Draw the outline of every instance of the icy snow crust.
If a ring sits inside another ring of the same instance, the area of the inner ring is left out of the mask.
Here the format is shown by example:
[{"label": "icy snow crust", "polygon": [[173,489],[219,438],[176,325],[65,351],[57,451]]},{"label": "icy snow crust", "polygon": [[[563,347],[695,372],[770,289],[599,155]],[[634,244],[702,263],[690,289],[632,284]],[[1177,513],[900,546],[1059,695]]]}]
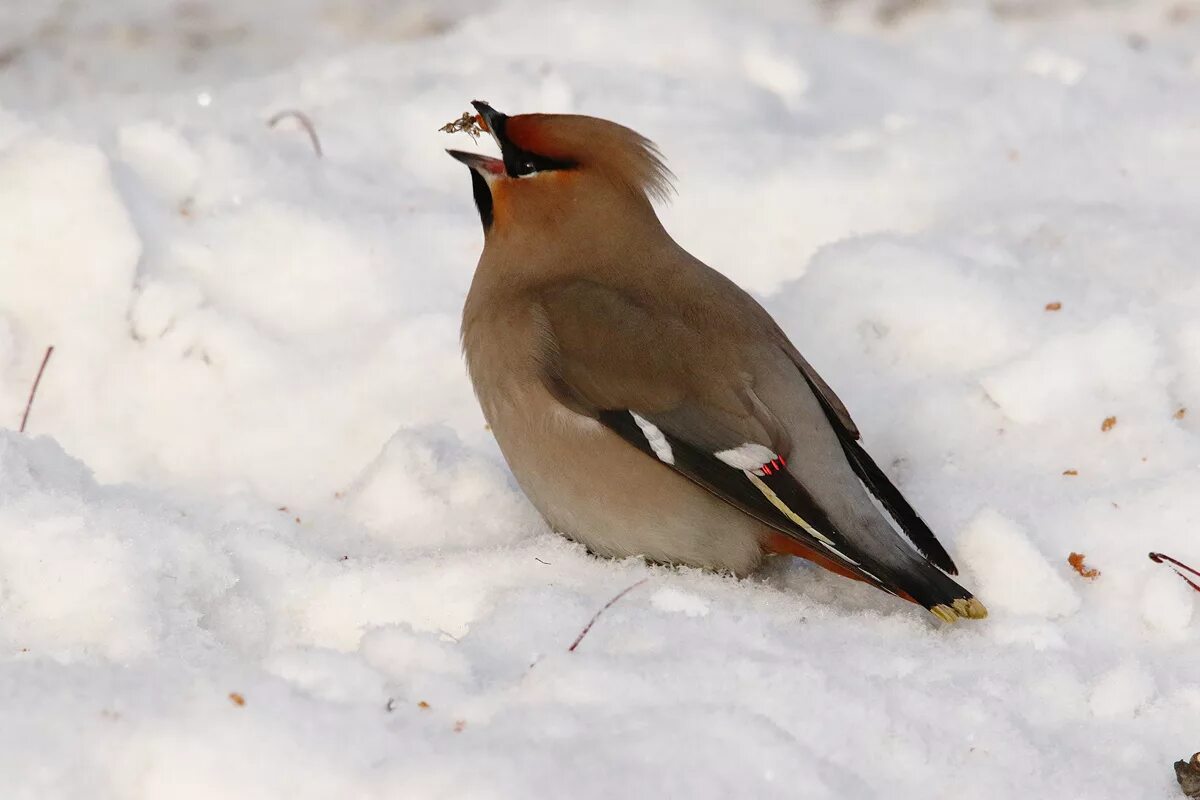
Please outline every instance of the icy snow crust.
[{"label": "icy snow crust", "polygon": [[[0,30],[23,45],[0,70],[0,421],[14,429],[45,346],[56,345],[25,435],[0,430],[0,780],[5,798],[633,798],[1173,798],[1172,761],[1200,748],[1200,660],[1191,589],[1145,556],[1152,549],[1200,562],[1200,268],[1200,69],[1194,58],[1200,23],[1174,6],[1006,2],[882,15],[864,3],[772,7],[569,4],[420,6],[389,29],[299,3],[294,17],[324,35],[271,47],[274,18],[210,9],[209,25],[243,30],[200,69],[174,57],[169,21],[132,2],[105,6],[141,25],[141,40],[102,34],[86,19],[50,28],[40,4],[9,3]],[[475,97],[506,111],[577,111],[618,119],[658,141],[680,180],[664,221],[684,245],[757,293],[852,409],[869,448],[932,524],[992,612],[987,622],[945,628],[916,608],[799,563],[777,561],[751,580],[596,559],[547,530],[515,489],[476,408],[458,353],[458,313],[482,242],[465,171],[440,149],[473,145],[435,132]],[[311,114],[327,155],[318,160],[295,122],[264,123],[286,107]],[[573,654],[566,649],[593,613],[623,588],[650,577],[604,614]],[[1066,564],[1073,550],[1101,574],[1088,581]]]}]

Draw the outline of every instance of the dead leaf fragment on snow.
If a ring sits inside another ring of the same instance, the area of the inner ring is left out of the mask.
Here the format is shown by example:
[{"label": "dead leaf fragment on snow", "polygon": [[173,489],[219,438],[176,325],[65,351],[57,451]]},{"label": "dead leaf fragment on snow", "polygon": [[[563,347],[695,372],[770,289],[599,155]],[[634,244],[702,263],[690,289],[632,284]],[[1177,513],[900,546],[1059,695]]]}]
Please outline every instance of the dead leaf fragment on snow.
[{"label": "dead leaf fragment on snow", "polygon": [[1084,554],[1073,552],[1069,554],[1068,562],[1073,569],[1082,577],[1089,580],[1094,579],[1101,574],[1099,570],[1087,567]]},{"label": "dead leaf fragment on snow", "polygon": [[1200,798],[1200,753],[1195,753],[1188,762],[1181,760],[1174,763],[1177,780],[1184,795],[1190,798]]},{"label": "dead leaf fragment on snow", "polygon": [[1062,303],[1058,301],[1054,301],[1046,304],[1044,309],[1047,311],[1059,311],[1062,307]]},{"label": "dead leaf fragment on snow", "polygon": [[1109,416],[1104,419],[1101,425],[1101,432],[1109,432],[1117,423],[1117,418],[1114,416]]},{"label": "dead leaf fragment on snow", "polygon": [[229,693],[229,698],[235,705],[240,707],[245,705],[245,698],[240,693],[234,692]]},{"label": "dead leaf fragment on snow", "polygon": [[1067,476],[1077,476],[1079,472],[1075,469],[1067,469],[1062,472],[1062,475]]}]

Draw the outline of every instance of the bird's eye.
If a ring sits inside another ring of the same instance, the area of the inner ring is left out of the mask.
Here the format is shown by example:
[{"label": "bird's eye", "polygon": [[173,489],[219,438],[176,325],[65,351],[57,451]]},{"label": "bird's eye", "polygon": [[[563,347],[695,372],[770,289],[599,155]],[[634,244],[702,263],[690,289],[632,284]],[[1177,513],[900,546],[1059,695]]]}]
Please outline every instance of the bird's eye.
[{"label": "bird's eye", "polygon": [[505,163],[508,174],[512,177],[525,177],[555,170],[567,169],[576,165],[572,162],[551,159],[537,154],[516,150],[514,147],[514,152],[505,153]]}]

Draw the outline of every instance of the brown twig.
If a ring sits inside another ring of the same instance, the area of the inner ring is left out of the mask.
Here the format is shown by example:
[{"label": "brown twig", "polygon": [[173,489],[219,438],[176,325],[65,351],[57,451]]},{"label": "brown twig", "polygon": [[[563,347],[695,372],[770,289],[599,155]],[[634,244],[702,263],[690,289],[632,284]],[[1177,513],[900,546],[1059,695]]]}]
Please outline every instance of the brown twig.
[{"label": "brown twig", "polygon": [[1200,592],[1200,585],[1190,579],[1177,568],[1181,568],[1194,575],[1200,578],[1200,572],[1192,568],[1172,557],[1161,553],[1152,552],[1148,554],[1150,559],[1156,563],[1169,562],[1175,572],[1196,591]]},{"label": "brown twig", "polygon": [[51,356],[54,350],[54,346],[49,346],[46,351],[44,357],[38,370],[27,401],[19,428],[20,434],[25,432],[32,405],[44,371]]},{"label": "brown twig", "polygon": [[282,120],[286,118],[294,118],[306,132],[317,157],[323,157],[323,150],[314,125],[310,117],[300,110],[290,109],[278,112],[268,120],[268,126],[273,128]]},{"label": "brown twig", "polygon": [[611,599],[601,608],[596,612],[586,625],[580,632],[568,649],[568,652],[574,652],[584,638],[602,614],[627,594],[646,582],[649,578],[642,579],[627,587]]}]

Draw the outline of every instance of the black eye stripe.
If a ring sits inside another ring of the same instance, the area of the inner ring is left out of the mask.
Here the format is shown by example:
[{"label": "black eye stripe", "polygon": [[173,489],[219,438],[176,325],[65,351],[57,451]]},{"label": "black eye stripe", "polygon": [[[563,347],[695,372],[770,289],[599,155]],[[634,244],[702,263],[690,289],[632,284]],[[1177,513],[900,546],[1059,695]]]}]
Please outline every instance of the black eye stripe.
[{"label": "black eye stripe", "polygon": [[510,176],[517,177],[538,172],[567,169],[575,166],[573,162],[560,161],[520,150],[509,144],[512,149],[511,159],[509,153],[505,153],[505,163],[506,169]]}]

